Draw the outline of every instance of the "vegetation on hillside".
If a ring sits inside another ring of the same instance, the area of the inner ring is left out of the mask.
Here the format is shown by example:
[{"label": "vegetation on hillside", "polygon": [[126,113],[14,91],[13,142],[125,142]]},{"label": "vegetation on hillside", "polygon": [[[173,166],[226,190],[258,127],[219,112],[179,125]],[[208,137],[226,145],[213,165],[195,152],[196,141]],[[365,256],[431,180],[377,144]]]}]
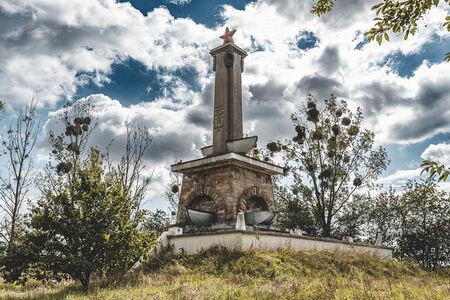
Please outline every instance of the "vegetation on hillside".
[{"label": "vegetation on hillside", "polygon": [[[151,142],[151,137],[146,129],[133,122],[127,124],[127,133],[124,154],[118,159],[111,158],[108,151],[102,152],[96,147],[91,145],[91,136],[96,128],[96,122],[92,115],[92,103],[80,101],[62,108],[55,132],[51,130],[48,136],[51,151],[49,161],[44,170],[38,177],[39,200],[31,204],[30,213],[24,218],[20,234],[10,234],[14,239],[1,253],[2,275],[5,280],[12,282],[24,282],[30,279],[60,279],[66,277],[81,281],[84,291],[88,289],[92,275],[101,276],[121,276],[135,263],[147,254],[152,243],[155,239],[155,235],[144,228],[148,221],[141,205],[151,179],[141,172],[145,167],[142,159]],[[12,151],[22,153],[23,146],[20,142],[30,135],[19,127],[11,130],[11,136],[18,136],[18,147],[8,146]],[[30,180],[16,171],[15,156],[10,156],[14,159],[11,163],[14,173],[28,184]],[[19,119],[18,124],[29,124]],[[21,216],[18,208],[16,216]],[[31,119],[24,115],[24,120]]]},{"label": "vegetation on hillside", "polygon": [[400,262],[353,253],[333,253],[321,251],[293,252],[287,250],[238,253],[214,248],[197,255],[187,256],[168,254],[156,257],[146,262],[140,276],[131,276],[128,280],[115,285],[110,282],[96,281],[88,295],[82,293],[77,286],[67,282],[55,287],[37,288],[31,284],[22,288],[12,287],[4,284],[0,290],[0,297],[8,295],[8,299],[448,299],[450,273],[444,269],[439,272],[428,272],[413,263]]},{"label": "vegetation on hillside", "polygon": [[333,96],[322,103],[317,101],[312,95],[308,95],[298,111],[291,115],[294,138],[268,143],[266,149],[257,149],[256,156],[269,161],[273,160],[284,165],[284,175],[275,181],[275,196],[279,224],[286,228],[298,228],[312,235],[321,235],[340,239],[349,235],[356,241],[372,244],[378,241],[393,248],[396,259],[414,259],[424,267],[432,269],[450,265],[450,194],[440,190],[434,181],[416,182],[409,182],[399,191],[392,188],[386,190],[374,183],[389,162],[384,148],[374,148],[374,133],[364,129],[362,112],[359,108],[354,112],[349,109],[345,101],[339,100]]}]

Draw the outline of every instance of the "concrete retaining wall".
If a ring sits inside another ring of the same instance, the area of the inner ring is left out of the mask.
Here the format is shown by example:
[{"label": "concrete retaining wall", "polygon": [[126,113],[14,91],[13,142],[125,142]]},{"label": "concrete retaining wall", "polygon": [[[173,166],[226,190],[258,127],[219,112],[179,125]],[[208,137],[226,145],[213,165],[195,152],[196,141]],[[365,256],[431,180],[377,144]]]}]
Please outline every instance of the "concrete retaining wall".
[{"label": "concrete retaining wall", "polygon": [[183,253],[189,255],[194,254],[203,249],[209,248],[213,246],[220,246],[225,247],[231,250],[242,251],[261,249],[274,250],[286,248],[290,248],[296,250],[324,250],[340,252],[353,251],[364,253],[383,258],[392,258],[392,250],[388,248],[359,244],[347,243],[336,240],[321,238],[302,236],[296,236],[282,233],[266,232],[228,231],[230,232],[220,232],[202,233],[178,235],[168,235],[169,243],[173,248],[176,253]]}]

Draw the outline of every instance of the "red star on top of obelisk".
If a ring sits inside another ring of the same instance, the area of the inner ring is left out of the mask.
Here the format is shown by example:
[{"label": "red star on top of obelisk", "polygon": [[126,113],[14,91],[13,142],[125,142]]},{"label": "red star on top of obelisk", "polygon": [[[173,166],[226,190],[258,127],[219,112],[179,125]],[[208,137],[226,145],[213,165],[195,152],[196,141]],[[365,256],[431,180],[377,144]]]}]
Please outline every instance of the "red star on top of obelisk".
[{"label": "red star on top of obelisk", "polygon": [[223,44],[230,43],[234,43],[233,36],[236,31],[237,30],[231,30],[231,32],[227,26],[225,32],[220,38],[223,39]]}]

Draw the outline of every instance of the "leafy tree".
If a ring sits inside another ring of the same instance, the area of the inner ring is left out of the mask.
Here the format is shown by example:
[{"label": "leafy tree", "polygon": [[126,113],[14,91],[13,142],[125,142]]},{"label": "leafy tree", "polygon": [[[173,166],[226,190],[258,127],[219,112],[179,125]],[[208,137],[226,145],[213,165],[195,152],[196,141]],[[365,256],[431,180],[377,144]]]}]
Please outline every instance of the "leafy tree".
[{"label": "leafy tree", "polygon": [[343,207],[342,211],[337,218],[335,228],[334,237],[341,238],[347,236],[353,237],[355,241],[367,241],[368,239],[376,237],[376,232],[375,234],[367,230],[364,225],[366,224],[367,220],[367,211],[370,206],[370,202],[371,198],[369,194],[355,194],[352,198],[351,203]]},{"label": "leafy tree", "polygon": [[362,233],[361,237],[366,237],[365,242],[374,243],[377,236],[382,237],[383,244],[394,248],[394,256],[401,260],[413,259],[426,268],[431,269],[447,266],[450,262],[450,234],[448,230],[450,226],[450,194],[437,190],[436,183],[429,181],[425,182],[408,182],[401,193],[397,193],[391,188],[373,197],[368,195],[360,213],[356,214],[357,218],[350,223],[356,226],[350,229]]},{"label": "leafy tree", "polygon": [[0,207],[4,216],[2,227],[0,233],[1,238],[10,246],[14,243],[16,235],[17,228],[21,218],[21,209],[28,196],[32,184],[33,176],[33,157],[31,154],[35,145],[39,127],[37,120],[36,109],[37,102],[33,99],[25,108],[20,110],[16,118],[12,121],[6,134],[0,138],[1,144],[1,154],[6,155],[6,172],[0,173]]},{"label": "leafy tree", "polygon": [[43,196],[33,208],[31,215],[31,227],[34,228],[32,242],[39,254],[39,261],[43,262],[49,269],[67,274],[80,281],[84,289],[88,289],[91,275],[96,272],[124,272],[144,254],[150,240],[135,225],[131,218],[132,208],[132,202],[120,184],[114,180],[110,174],[106,173],[102,156],[98,150],[92,148],[87,159],[81,162],[69,189],[69,185],[59,178],[52,178],[60,183],[60,192],[54,193],[51,189],[43,191]]},{"label": "leafy tree", "polygon": [[298,207],[308,207],[322,235],[331,236],[335,219],[347,206],[352,204],[352,195],[359,189],[369,184],[378,177],[386,167],[388,162],[386,151],[381,147],[374,149],[374,132],[362,129],[363,118],[361,109],[357,109],[356,113],[351,112],[344,100],[338,100],[333,96],[325,102],[323,108],[318,107],[315,97],[309,95],[300,110],[291,115],[296,134],[293,138],[269,143],[267,148],[271,156],[278,152],[284,162],[287,175],[288,194],[279,199],[292,199],[291,194],[298,195],[295,199],[299,201]]},{"label": "leafy tree", "polygon": [[[383,40],[389,41],[389,32],[398,33],[403,33],[405,41],[410,35],[414,35],[417,31],[419,21],[423,19],[426,13],[434,7],[437,7],[440,1],[438,0],[406,0],[402,1],[394,0],[385,0],[371,8],[376,12],[376,14],[374,26],[365,33],[369,41],[377,41],[380,45]],[[320,16],[332,11],[334,6],[335,0],[317,0],[311,11],[313,13]],[[450,15],[445,18],[443,25],[450,33]],[[445,60],[450,62],[450,51],[445,56]],[[444,0],[447,5],[450,5],[450,1]]]},{"label": "leafy tree", "polygon": [[148,220],[145,225],[145,229],[150,231],[152,232],[161,233],[163,232],[167,229],[170,224],[170,217],[166,211],[159,209],[158,209],[154,212],[149,212],[149,216]]},{"label": "leafy tree", "polygon": [[[49,139],[52,149],[52,162],[48,164],[39,184],[42,196],[32,208],[30,218],[30,233],[28,238],[36,255],[35,259],[50,270],[67,274],[80,281],[84,289],[88,289],[92,273],[103,274],[116,273],[121,274],[146,253],[153,238],[151,234],[141,231],[144,224],[144,213],[138,205],[138,200],[142,199],[142,182],[135,182],[141,176],[131,171],[127,172],[120,168],[127,165],[140,171],[141,161],[133,156],[133,146],[127,145],[127,150],[132,149],[123,156],[131,162],[121,160],[117,166],[112,166],[112,162],[96,148],[87,148],[89,138],[97,123],[92,119],[92,105],[88,102],[78,102],[71,106],[67,106],[59,121],[64,127],[64,134],[49,133]],[[139,135],[131,132],[130,137]],[[143,147],[146,145],[136,145],[136,147]]]},{"label": "leafy tree", "polygon": [[286,228],[299,228],[305,231],[307,234],[318,235],[320,231],[320,227],[316,221],[314,213],[309,203],[305,202],[302,198],[304,194],[309,194],[310,190],[303,187],[293,187],[283,185],[276,177],[274,180],[274,190],[278,219],[279,224]]},{"label": "leafy tree", "polygon": [[450,173],[450,167],[446,167],[445,165],[441,164],[439,164],[435,161],[428,160],[424,160],[421,165],[422,169],[421,174],[425,172],[429,174],[429,179],[434,180],[438,179],[436,180],[439,182],[447,181]]},{"label": "leafy tree", "polygon": [[435,269],[439,267],[448,265],[450,262],[450,233],[448,229],[450,228],[450,198],[448,194],[442,191],[437,191],[435,183],[429,182],[424,183],[409,183],[402,197],[402,205],[398,215],[401,222],[401,235],[398,247],[399,256],[402,258],[412,258],[428,269]]},{"label": "leafy tree", "polygon": [[365,216],[364,218],[365,222],[361,231],[364,232],[367,237],[367,242],[372,243],[376,242],[374,241],[379,235],[384,245],[392,247],[397,247],[399,238],[401,235],[401,225],[402,203],[403,198],[391,187],[387,190],[383,191],[374,197],[369,196],[367,209],[365,211]]}]

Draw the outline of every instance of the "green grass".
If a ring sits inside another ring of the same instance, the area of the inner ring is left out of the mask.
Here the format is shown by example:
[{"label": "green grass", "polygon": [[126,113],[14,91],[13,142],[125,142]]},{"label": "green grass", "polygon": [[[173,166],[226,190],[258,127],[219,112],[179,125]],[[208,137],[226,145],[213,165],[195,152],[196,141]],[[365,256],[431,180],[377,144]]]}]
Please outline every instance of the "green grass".
[{"label": "green grass", "polygon": [[147,262],[140,275],[129,278],[127,282],[121,284],[101,283],[94,283],[89,294],[83,294],[77,285],[68,282],[56,287],[39,285],[35,282],[23,287],[4,285],[0,288],[0,299],[450,299],[450,271],[428,272],[414,264],[380,259],[354,253],[333,253],[322,251],[292,252],[287,250],[281,251],[264,251],[239,253],[216,249],[211,249],[197,255],[188,257],[168,254],[156,257]]}]

